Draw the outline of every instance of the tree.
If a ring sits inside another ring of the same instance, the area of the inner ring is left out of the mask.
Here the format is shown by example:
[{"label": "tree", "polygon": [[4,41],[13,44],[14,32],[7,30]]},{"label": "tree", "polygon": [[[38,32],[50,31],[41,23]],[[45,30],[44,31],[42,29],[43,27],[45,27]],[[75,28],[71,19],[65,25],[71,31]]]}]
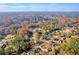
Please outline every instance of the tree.
[{"label": "tree", "polygon": [[6,36],[5,39],[12,39],[13,36],[10,34]]},{"label": "tree", "polygon": [[2,39],[2,35],[0,35],[0,39]]},{"label": "tree", "polygon": [[79,29],[77,29],[76,32],[77,35],[79,35]]},{"label": "tree", "polygon": [[33,36],[34,40],[34,43],[38,43],[37,42],[39,38],[38,32],[34,32]]},{"label": "tree", "polygon": [[16,52],[16,47],[13,45],[9,45],[5,47],[4,50],[5,54],[11,54]]},{"label": "tree", "polygon": [[71,38],[67,39],[67,42],[62,44],[61,43],[61,47],[65,53],[72,54],[78,54],[79,52],[79,36],[72,36]]}]

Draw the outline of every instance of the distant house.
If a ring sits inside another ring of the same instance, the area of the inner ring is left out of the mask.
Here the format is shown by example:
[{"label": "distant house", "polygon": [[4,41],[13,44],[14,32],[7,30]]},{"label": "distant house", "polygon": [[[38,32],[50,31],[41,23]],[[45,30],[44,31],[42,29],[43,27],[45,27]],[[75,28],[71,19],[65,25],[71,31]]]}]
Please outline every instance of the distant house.
[{"label": "distant house", "polygon": [[4,38],[8,35],[4,34],[1,34],[1,39],[6,39]]},{"label": "distant house", "polygon": [[56,35],[54,35],[53,38],[56,42],[57,41],[60,39],[60,36]]},{"label": "distant house", "polygon": [[24,37],[26,39],[30,39],[28,38],[32,37],[33,33],[31,31],[27,31],[27,32]]},{"label": "distant house", "polygon": [[27,40],[29,38],[28,35],[26,35],[23,37]]}]

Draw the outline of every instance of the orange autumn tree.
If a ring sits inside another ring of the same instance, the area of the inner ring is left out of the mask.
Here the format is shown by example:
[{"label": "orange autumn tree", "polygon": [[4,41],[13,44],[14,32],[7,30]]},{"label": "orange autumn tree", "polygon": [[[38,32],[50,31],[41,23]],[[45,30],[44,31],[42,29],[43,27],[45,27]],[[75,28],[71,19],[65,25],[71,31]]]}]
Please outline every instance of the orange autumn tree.
[{"label": "orange autumn tree", "polygon": [[28,32],[31,26],[29,25],[22,25],[22,27],[18,29],[18,30],[17,34],[21,36],[24,36],[27,32],[27,30]]}]

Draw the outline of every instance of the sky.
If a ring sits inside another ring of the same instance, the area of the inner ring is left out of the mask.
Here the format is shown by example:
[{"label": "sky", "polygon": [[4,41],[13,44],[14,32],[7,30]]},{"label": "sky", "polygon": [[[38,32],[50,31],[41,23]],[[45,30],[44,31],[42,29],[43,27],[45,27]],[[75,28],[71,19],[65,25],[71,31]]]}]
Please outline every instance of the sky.
[{"label": "sky", "polygon": [[0,2],[0,12],[20,12],[27,11],[25,12],[32,11],[79,11],[79,3],[3,3],[1,4]]}]

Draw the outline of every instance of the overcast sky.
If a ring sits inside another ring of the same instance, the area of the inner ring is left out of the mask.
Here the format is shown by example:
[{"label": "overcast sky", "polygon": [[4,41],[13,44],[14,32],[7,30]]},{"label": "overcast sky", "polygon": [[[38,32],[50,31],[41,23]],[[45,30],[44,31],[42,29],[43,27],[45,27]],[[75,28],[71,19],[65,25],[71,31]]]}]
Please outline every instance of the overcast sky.
[{"label": "overcast sky", "polygon": [[75,4],[71,3],[66,3],[60,4],[62,3],[58,4],[60,3],[6,3],[8,4],[3,3],[1,4],[0,2],[0,12],[10,12],[15,11],[13,12],[17,11],[15,12],[22,11],[79,11],[79,4],[77,3],[73,3]]}]

